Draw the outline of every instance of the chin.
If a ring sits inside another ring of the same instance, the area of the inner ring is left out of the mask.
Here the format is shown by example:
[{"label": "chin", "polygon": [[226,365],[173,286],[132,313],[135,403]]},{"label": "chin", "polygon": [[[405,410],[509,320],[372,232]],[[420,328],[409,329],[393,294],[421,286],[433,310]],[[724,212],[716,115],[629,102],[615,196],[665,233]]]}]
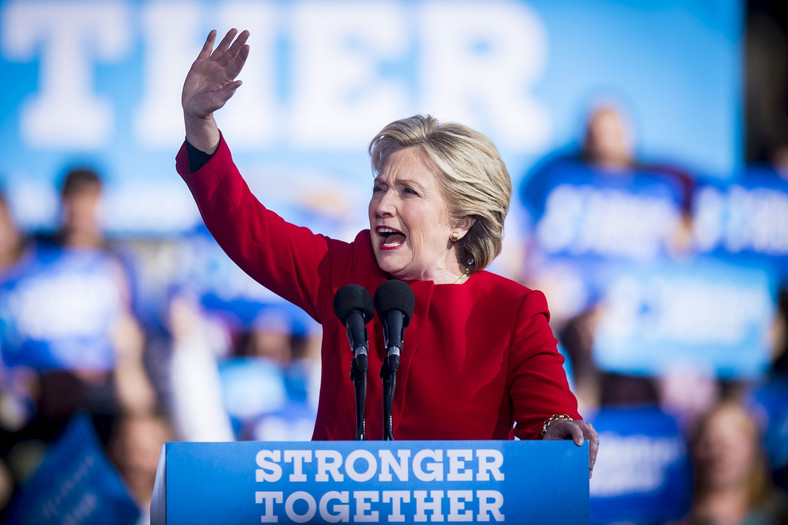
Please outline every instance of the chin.
[{"label": "chin", "polygon": [[391,275],[392,277],[399,278],[398,275],[400,275],[402,270],[401,267],[392,264],[391,261],[387,261],[385,257],[380,258],[379,254],[376,258],[378,266],[381,270]]}]

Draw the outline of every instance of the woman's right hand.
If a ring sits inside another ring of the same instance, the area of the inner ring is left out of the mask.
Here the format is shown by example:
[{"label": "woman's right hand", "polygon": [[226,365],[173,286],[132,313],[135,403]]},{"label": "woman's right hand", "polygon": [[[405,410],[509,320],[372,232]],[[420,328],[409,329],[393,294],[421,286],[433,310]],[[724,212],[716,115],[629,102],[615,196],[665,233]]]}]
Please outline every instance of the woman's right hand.
[{"label": "woman's right hand", "polygon": [[186,138],[196,148],[211,154],[219,145],[219,132],[213,117],[213,112],[221,108],[233,95],[242,82],[235,79],[242,69],[249,53],[249,47],[246,43],[250,32],[244,31],[239,34],[236,29],[230,29],[217,47],[213,49],[216,33],[215,29],[210,32],[201,51],[189,70],[184,83],[182,94],[182,103],[186,128]]}]

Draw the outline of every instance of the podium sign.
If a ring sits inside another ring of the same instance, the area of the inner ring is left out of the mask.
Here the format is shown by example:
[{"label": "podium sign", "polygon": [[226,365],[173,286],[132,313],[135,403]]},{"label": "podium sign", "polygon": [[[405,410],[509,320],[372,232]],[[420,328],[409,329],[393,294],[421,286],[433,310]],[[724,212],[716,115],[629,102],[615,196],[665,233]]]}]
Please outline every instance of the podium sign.
[{"label": "podium sign", "polygon": [[588,445],[578,447],[570,441],[344,441],[340,442],[302,442],[166,443],[162,448],[151,509],[152,525],[210,523],[214,524],[303,523],[356,523],[475,522],[542,523],[574,525],[589,523]]}]

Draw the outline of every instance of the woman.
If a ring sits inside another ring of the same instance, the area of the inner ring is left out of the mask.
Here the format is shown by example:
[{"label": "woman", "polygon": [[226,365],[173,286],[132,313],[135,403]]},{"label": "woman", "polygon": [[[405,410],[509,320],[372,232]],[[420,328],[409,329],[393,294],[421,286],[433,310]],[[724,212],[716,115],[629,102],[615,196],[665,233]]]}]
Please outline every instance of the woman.
[{"label": "woman", "polygon": [[708,412],[699,423],[692,445],[695,474],[695,491],[693,504],[685,525],[722,524],[733,525],[788,524],[788,502],[785,495],[777,490],[772,483],[765,457],[761,448],[759,431],[755,422],[739,401],[723,400]]},{"label": "woman", "polygon": [[[507,439],[513,434],[526,439],[572,439],[578,444],[589,438],[593,466],[598,438],[592,427],[581,420],[550,330],[545,296],[482,269],[500,252],[503,224],[512,191],[508,173],[494,146],[482,135],[461,125],[441,124],[428,117],[415,117],[390,124],[371,142],[370,151],[376,176],[369,206],[370,229],[360,232],[352,243],[334,240],[290,224],[262,206],[247,189],[212,116],[230,98],[242,82],[234,80],[248,56],[247,33],[230,30],[214,51],[215,31],[211,32],[186,78],[182,97],[187,139],[177,158],[177,169],[190,188],[208,228],[231,259],[263,285],[302,308],[323,325],[321,393],[313,438],[319,440],[351,440],[355,433],[354,392],[350,379],[351,354],[344,329],[334,313],[332,303],[336,290],[349,283],[360,284],[373,293],[385,279],[405,280],[416,296],[415,311],[406,332],[393,408],[394,434],[398,439]],[[381,384],[370,380],[367,395],[367,427],[370,439],[381,438]],[[376,318],[369,326],[370,370],[378,371],[384,353],[381,321]]]}]

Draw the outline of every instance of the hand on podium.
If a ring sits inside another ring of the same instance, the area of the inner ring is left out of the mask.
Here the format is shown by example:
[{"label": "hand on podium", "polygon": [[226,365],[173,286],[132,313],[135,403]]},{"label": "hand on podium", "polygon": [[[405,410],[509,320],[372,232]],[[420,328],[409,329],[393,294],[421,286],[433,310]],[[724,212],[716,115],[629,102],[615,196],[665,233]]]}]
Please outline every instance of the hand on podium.
[{"label": "hand on podium", "polygon": [[578,446],[583,445],[584,441],[588,439],[589,445],[589,478],[592,476],[598,450],[599,442],[598,434],[591,424],[581,420],[561,419],[555,419],[546,423],[544,432],[542,436],[542,440],[560,440],[571,439]]}]

